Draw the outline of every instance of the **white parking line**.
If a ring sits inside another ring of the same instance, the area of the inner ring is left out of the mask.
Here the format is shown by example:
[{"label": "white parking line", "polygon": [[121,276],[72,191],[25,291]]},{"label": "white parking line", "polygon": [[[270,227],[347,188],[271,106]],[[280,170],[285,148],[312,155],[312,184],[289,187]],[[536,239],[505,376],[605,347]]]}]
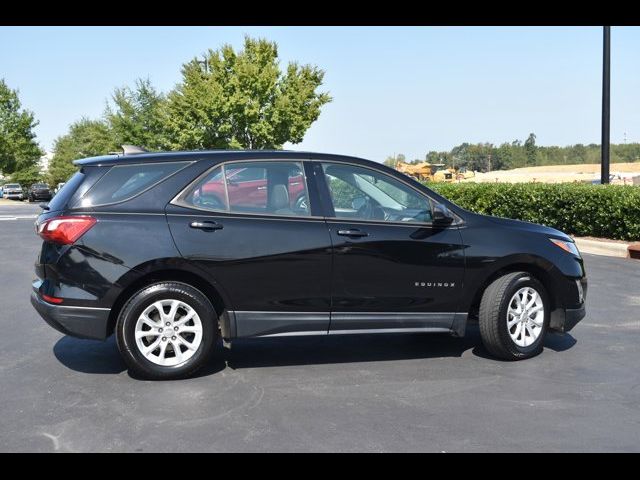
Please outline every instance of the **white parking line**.
[{"label": "white parking line", "polygon": [[28,216],[24,215],[22,216],[0,216],[0,221],[5,220],[9,220],[28,219],[33,219],[37,218],[37,215],[32,215]]}]

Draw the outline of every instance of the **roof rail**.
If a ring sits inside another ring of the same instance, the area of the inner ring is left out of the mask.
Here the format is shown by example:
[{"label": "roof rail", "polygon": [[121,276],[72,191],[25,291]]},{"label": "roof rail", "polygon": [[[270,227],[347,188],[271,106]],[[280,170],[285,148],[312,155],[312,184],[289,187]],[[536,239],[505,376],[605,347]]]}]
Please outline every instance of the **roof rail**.
[{"label": "roof rail", "polygon": [[140,154],[148,152],[149,151],[141,147],[133,145],[121,145],[121,147],[123,151],[123,155],[131,155]]}]

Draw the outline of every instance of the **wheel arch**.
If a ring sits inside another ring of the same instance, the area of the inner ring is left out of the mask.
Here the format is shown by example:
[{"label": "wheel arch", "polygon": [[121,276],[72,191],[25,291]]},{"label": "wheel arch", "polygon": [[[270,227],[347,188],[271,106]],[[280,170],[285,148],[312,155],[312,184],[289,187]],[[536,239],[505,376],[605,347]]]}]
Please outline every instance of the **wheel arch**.
[{"label": "wheel arch", "polygon": [[186,268],[181,265],[154,262],[154,266],[148,265],[139,267],[130,271],[119,280],[120,290],[113,301],[108,321],[107,334],[112,334],[121,311],[126,302],[136,292],[148,285],[164,281],[173,281],[185,283],[201,291],[211,302],[219,318],[224,311],[230,307],[229,301],[221,287],[209,279],[202,273],[192,268]]},{"label": "wheel arch", "polygon": [[476,289],[469,310],[469,317],[476,318],[483,294],[490,284],[500,277],[506,274],[520,271],[529,273],[542,283],[551,303],[550,312],[561,306],[561,302],[555,288],[556,284],[552,270],[553,266],[543,259],[540,258],[535,261],[519,259],[514,260],[501,265],[496,268],[487,276],[484,279]]}]

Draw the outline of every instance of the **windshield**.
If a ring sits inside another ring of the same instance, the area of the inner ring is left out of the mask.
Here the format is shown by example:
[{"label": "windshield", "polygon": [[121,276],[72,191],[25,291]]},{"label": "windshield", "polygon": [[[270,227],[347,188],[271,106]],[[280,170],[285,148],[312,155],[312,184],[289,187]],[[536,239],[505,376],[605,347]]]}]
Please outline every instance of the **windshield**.
[{"label": "windshield", "polygon": [[11,183],[13,184],[6,184],[5,183],[4,188],[21,188],[19,184]]}]

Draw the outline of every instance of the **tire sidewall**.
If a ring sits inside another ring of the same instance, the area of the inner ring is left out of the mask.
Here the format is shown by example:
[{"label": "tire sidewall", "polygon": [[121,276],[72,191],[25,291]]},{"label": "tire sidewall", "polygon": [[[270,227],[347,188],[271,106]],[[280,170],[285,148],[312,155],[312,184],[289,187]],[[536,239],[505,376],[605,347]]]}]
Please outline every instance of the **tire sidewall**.
[{"label": "tire sidewall", "polygon": [[[545,337],[548,330],[550,319],[550,303],[548,295],[543,285],[538,280],[527,274],[524,273],[511,281],[502,300],[499,311],[499,322],[498,331],[503,345],[507,346],[512,355],[517,358],[527,358],[536,354],[542,350]],[[523,287],[530,287],[536,290],[542,299],[544,308],[544,319],[541,333],[533,344],[526,347],[519,346],[514,342],[509,333],[507,325],[507,314],[510,302],[514,294]]]},{"label": "tire sidewall", "polygon": [[[190,374],[202,365],[206,361],[210,354],[217,336],[217,316],[213,307],[206,297],[198,290],[188,285],[175,282],[164,282],[146,287],[135,294],[123,309],[118,320],[116,329],[118,346],[130,367],[145,376],[157,379],[168,379],[177,378]],[[135,340],[135,326],[140,315],[148,306],[157,301],[170,298],[180,300],[193,308],[201,319],[203,329],[201,342],[195,354],[183,363],[173,366],[161,366],[150,361],[139,350]]]}]

